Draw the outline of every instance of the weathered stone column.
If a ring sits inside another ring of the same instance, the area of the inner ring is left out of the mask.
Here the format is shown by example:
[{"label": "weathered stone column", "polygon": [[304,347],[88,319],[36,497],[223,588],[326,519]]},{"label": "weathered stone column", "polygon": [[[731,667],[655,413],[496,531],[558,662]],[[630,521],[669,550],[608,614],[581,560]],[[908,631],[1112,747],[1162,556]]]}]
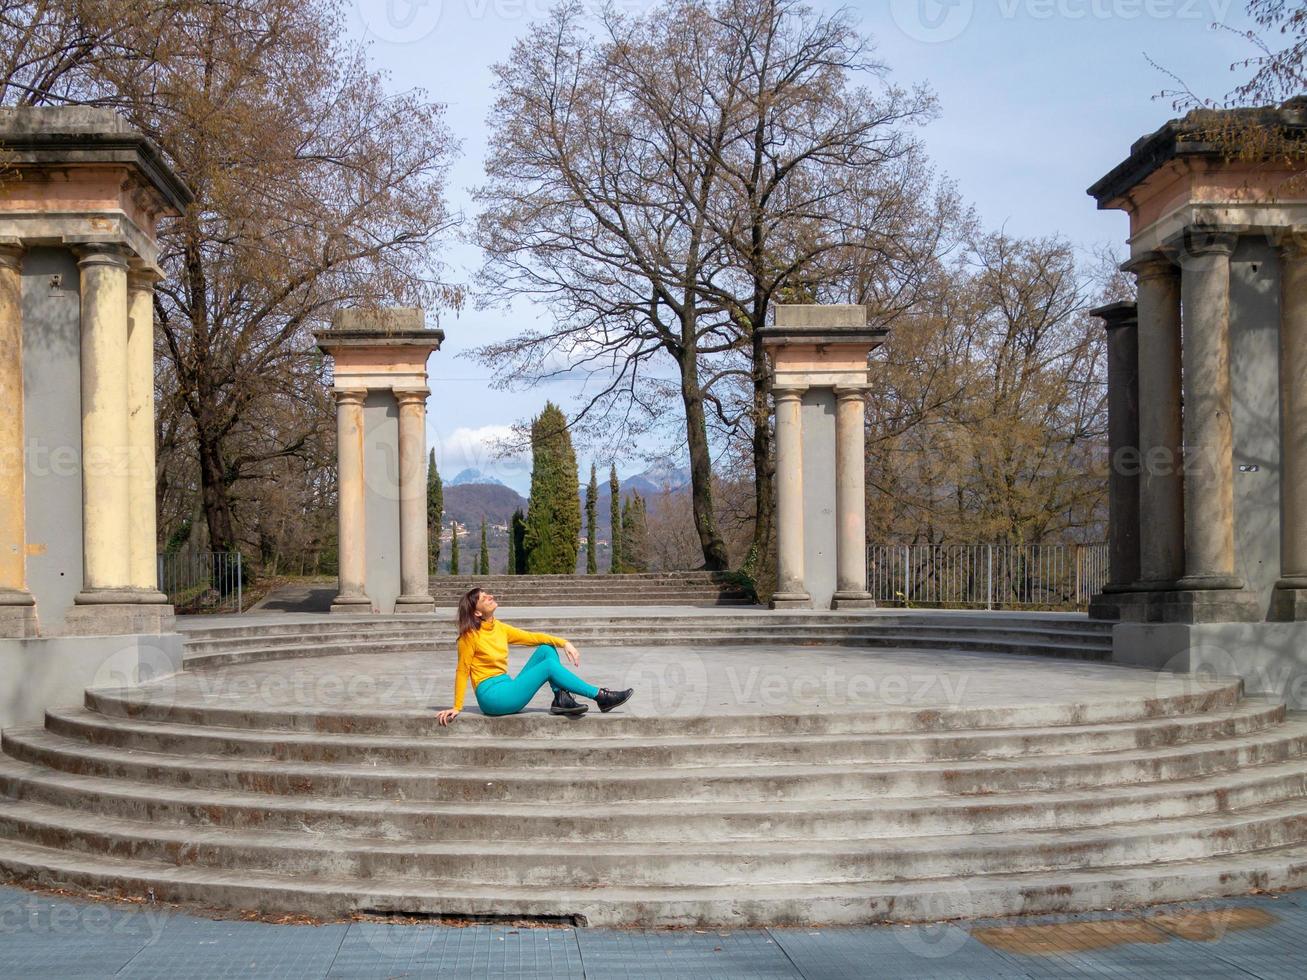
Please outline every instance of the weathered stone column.
[{"label": "weathered stone column", "polygon": [[1234,574],[1233,426],[1229,358],[1230,257],[1234,244],[1234,236],[1186,232],[1182,279],[1184,404],[1185,516],[1185,574],[1181,584],[1184,589],[1239,589],[1243,584]]},{"label": "weathered stone column", "polygon": [[21,296],[21,246],[0,245],[0,407],[0,508],[0,637],[26,637],[34,634],[36,629],[34,599],[26,586],[26,517],[24,444],[25,440],[22,338],[23,328]]},{"label": "weathered stone column", "polygon": [[804,571],[804,518],[801,401],[804,388],[773,388],[776,408],[776,477],[777,589],[771,600],[771,608],[810,606],[812,600],[806,590]]},{"label": "weathered stone column", "polygon": [[366,592],[364,452],[364,427],[363,406],[367,391],[337,389],[335,393],[337,405],[338,507],[338,549],[339,591],[331,607],[332,612],[366,613],[371,611],[371,601]]},{"label": "weathered stone column", "polygon": [[1107,339],[1109,476],[1109,584],[1104,588],[1107,592],[1129,590],[1140,577],[1140,541],[1139,496],[1140,492],[1138,315],[1135,303],[1114,303],[1091,312],[1103,321]]},{"label": "weathered stone column", "polygon": [[74,600],[80,604],[135,603],[140,596],[131,589],[128,403],[128,263],[125,251],[117,245],[92,245],[79,248],[82,341],[81,352],[83,536],[83,591]]},{"label": "weathered stone column", "polygon": [[875,603],[867,588],[866,498],[865,487],[865,410],[864,389],[859,386],[836,386],[836,500],[837,522],[837,584],[831,608],[874,608]]},{"label": "weathered stone column", "polygon": [[140,602],[166,603],[167,597],[158,590],[154,373],[154,284],[157,276],[151,271],[136,270],[128,274],[127,396],[129,461],[129,486],[130,586],[141,591]]},{"label": "weathered stone column", "polygon": [[1282,430],[1281,457],[1281,576],[1276,588],[1274,610],[1276,618],[1282,620],[1307,620],[1307,235],[1295,235],[1281,247],[1280,393]]},{"label": "weathered stone column", "polygon": [[1171,588],[1184,572],[1184,529],[1181,388],[1180,278],[1178,268],[1161,252],[1144,253],[1126,265],[1138,280],[1138,333],[1139,443],[1142,469],[1139,482],[1140,558],[1141,588]]},{"label": "weathered stone column", "polygon": [[400,555],[401,593],[396,600],[396,612],[427,612],[434,609],[434,601],[430,592],[429,563],[429,536],[426,507],[426,475],[425,408],[429,390],[405,390],[395,389],[399,417],[398,421],[400,518],[401,551]]}]

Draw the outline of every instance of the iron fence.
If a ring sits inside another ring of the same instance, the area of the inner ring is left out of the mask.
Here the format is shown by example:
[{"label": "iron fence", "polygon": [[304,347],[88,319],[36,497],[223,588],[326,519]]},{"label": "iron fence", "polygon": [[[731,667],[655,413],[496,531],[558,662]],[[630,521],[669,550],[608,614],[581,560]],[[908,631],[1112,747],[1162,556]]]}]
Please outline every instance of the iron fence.
[{"label": "iron fence", "polygon": [[179,612],[241,612],[243,608],[243,587],[244,569],[240,553],[188,552],[183,551],[172,554],[159,554],[158,559],[159,588]]},{"label": "iron fence", "polygon": [[1092,595],[1101,591],[1108,580],[1108,553],[1106,544],[1048,544],[1028,545],[994,544],[928,545],[872,545],[868,555],[868,587],[879,604],[888,605],[992,609],[1015,608],[1086,609]]}]

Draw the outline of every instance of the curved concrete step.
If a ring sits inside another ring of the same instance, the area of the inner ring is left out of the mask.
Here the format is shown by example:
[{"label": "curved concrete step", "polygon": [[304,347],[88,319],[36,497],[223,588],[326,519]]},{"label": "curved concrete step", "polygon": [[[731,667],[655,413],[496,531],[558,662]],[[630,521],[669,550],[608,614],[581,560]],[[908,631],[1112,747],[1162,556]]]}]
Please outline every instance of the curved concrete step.
[{"label": "curved concrete step", "polygon": [[1307,880],[1307,848],[1300,845],[1194,861],[1158,862],[1125,867],[906,882],[758,885],[743,890],[736,883],[674,888],[483,886],[433,886],[404,879],[295,878],[285,875],[128,861],[12,842],[0,854],[0,872],[9,877],[124,896],[153,896],[156,900],[333,917],[358,912],[431,915],[566,918],[594,926],[636,925],[656,921],[669,926],[747,926],[822,923],[830,925],[922,921],[1114,908],[1302,886]]},{"label": "curved concrete step", "polygon": [[1250,809],[1307,797],[1307,767],[1298,759],[1192,779],[1079,791],[997,794],[977,797],[729,802],[701,802],[688,809],[678,800],[573,804],[496,802],[478,804],[282,796],[227,790],[223,792],[66,773],[0,755],[0,796],[120,819],[181,826],[293,831],[394,840],[523,841],[581,840],[679,843],[762,839],[823,838],[855,839],[1088,828]]},{"label": "curved concrete step", "polygon": [[1285,706],[1271,700],[1249,700],[1219,712],[1110,724],[937,733],[764,736],[643,737],[590,735],[577,725],[556,739],[540,740],[459,734],[457,727],[442,732],[440,737],[366,736],[326,733],[302,734],[183,725],[109,717],[84,710],[47,711],[45,731],[97,745],[164,753],[334,763],[440,766],[455,769],[550,767],[558,768],[717,766],[792,763],[936,762],[972,759],[1013,759],[1090,751],[1097,753],[1189,743],[1247,735],[1280,724],[1285,718]]},{"label": "curved concrete step", "polygon": [[712,766],[657,770],[637,768],[539,770],[293,763],[276,760],[174,755],[94,746],[39,730],[5,731],[2,749],[14,758],[66,772],[220,790],[252,790],[274,794],[415,800],[600,802],[616,798],[632,800],[763,800],[974,795],[1003,792],[1083,789],[1184,779],[1299,758],[1307,751],[1307,720],[1294,720],[1269,731],[1186,746],[1107,753],[993,761],[826,765],[771,763],[764,766]]},{"label": "curved concrete step", "polygon": [[1148,698],[1087,698],[1083,701],[948,708],[885,708],[799,713],[669,716],[645,716],[622,713],[603,715],[593,712],[574,722],[536,711],[492,719],[470,711],[457,720],[457,729],[441,728],[433,711],[389,710],[297,710],[184,702],[174,698],[169,688],[95,689],[85,691],[84,707],[106,716],[239,729],[368,735],[439,736],[485,733],[507,738],[571,738],[596,726],[595,734],[681,737],[707,735],[767,736],[777,738],[800,734],[829,734],[935,732],[1121,723],[1230,709],[1241,701],[1242,683],[1233,679],[1210,681],[1188,679],[1160,686],[1156,695]]}]

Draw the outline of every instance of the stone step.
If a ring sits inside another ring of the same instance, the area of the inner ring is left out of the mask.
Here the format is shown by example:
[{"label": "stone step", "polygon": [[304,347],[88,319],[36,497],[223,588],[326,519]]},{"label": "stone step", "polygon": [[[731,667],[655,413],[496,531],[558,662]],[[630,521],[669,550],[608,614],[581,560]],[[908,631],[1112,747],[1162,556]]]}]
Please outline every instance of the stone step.
[{"label": "stone step", "polygon": [[936,733],[761,736],[636,737],[586,735],[581,728],[553,740],[500,738],[460,734],[457,725],[436,737],[414,738],[321,733],[296,734],[274,731],[243,731],[114,718],[84,710],[47,711],[45,731],[94,745],[166,753],[324,763],[440,766],[449,770],[547,767],[564,770],[582,768],[759,765],[771,762],[796,763],[940,762],[973,759],[1006,759],[1169,746],[1253,734],[1284,721],[1284,705],[1268,700],[1249,700],[1222,712],[1115,724]]},{"label": "stone step", "polygon": [[[738,635],[760,635],[764,632],[780,641],[805,640],[817,637],[829,643],[844,637],[926,636],[934,640],[964,642],[978,638],[990,641],[1047,641],[1067,645],[1080,645],[1097,649],[1110,649],[1111,636],[1068,630],[995,627],[983,630],[959,627],[910,625],[889,627],[871,623],[844,623],[824,624],[819,628],[801,624],[721,624],[709,621],[694,624],[691,634],[683,623],[666,622],[636,626],[580,623],[566,625],[567,639],[595,642],[620,637],[633,639],[664,633],[698,636],[705,639]],[[439,645],[454,645],[458,634],[451,624],[448,628],[420,630],[401,628],[346,629],[314,635],[333,644],[409,640]],[[304,644],[305,635],[289,632],[262,636],[255,635],[186,637],[186,650],[193,655]],[[552,628],[535,632],[553,633]]]},{"label": "stone step", "polygon": [[[836,637],[829,639],[831,645],[885,649],[956,651],[1049,657],[1104,662],[1111,658],[1111,646],[1032,641],[1025,642],[979,639],[962,640],[922,635],[883,634]],[[187,669],[201,669],[274,660],[352,655],[360,653],[386,654],[429,651],[439,646],[428,640],[415,638],[364,642],[336,645],[323,640],[310,645],[296,645],[188,655],[183,658]],[[608,634],[591,638],[575,633],[569,638],[590,648],[655,647],[671,646],[696,648],[704,645],[705,637],[698,633],[679,634],[669,632],[631,635]],[[770,632],[711,638],[714,646],[740,646],[775,645],[781,641]],[[812,641],[794,645],[801,646],[824,645],[826,641]],[[452,640],[446,646],[452,648]]]},{"label": "stone step", "polygon": [[[942,708],[887,707],[793,713],[660,716],[616,712],[606,716],[593,712],[573,723],[538,711],[492,719],[470,711],[458,718],[456,730],[440,727],[433,711],[357,709],[301,710],[185,702],[174,697],[170,688],[94,689],[84,692],[84,707],[105,716],[238,729],[426,737],[486,733],[505,738],[556,738],[590,734],[673,737],[738,735],[783,738],[795,735],[965,731],[977,729],[1039,728],[1066,725],[1112,724],[1228,710],[1241,702],[1242,683],[1236,679],[1206,680],[1160,676],[1156,694],[1148,698],[1088,698],[1072,702],[983,705]],[[1101,668],[1126,672],[1130,668]]]},{"label": "stone step", "polygon": [[1302,845],[1307,839],[1307,800],[1299,799],[1244,813],[1228,813],[1081,830],[864,840],[751,841],[744,849],[729,842],[678,845],[592,842],[578,849],[569,842],[395,841],[288,833],[165,827],[0,799],[0,840],[20,841],[70,853],[219,870],[276,874],[294,878],[342,877],[365,882],[372,879],[420,879],[428,886],[535,886],[561,888],[581,882],[590,887],[686,888],[708,881],[752,888],[791,884],[869,884],[1077,870],[1091,863],[1101,872],[1148,863],[1197,861],[1247,852]]},{"label": "stone step", "polygon": [[180,826],[292,831],[331,836],[338,834],[396,840],[638,841],[671,843],[831,837],[850,839],[1076,829],[1250,809],[1307,797],[1307,768],[1300,759],[1187,780],[1079,791],[980,795],[976,797],[826,800],[772,800],[760,802],[702,802],[688,809],[679,801],[602,802],[579,805],[552,802],[471,804],[389,800],[327,799],[234,791],[224,792],[64,773],[0,755],[0,796],[114,818]]},{"label": "stone step", "polygon": [[712,766],[665,769],[632,768],[535,770],[336,764],[160,753],[92,745],[39,730],[7,730],[3,736],[3,752],[22,761],[70,773],[214,789],[349,798],[479,802],[500,801],[578,803],[614,800],[748,801],[879,797],[915,797],[1085,789],[1186,779],[1301,758],[1307,750],[1307,720],[1296,719],[1269,731],[1187,745],[1104,753],[1009,760],[970,760],[942,763],[841,764],[773,763],[762,766]]},{"label": "stone step", "polygon": [[1125,907],[1263,890],[1301,887],[1307,880],[1307,848],[1299,845],[1194,861],[1156,862],[1124,867],[918,881],[833,884],[798,882],[751,886],[743,894],[739,885],[715,883],[675,888],[504,885],[431,886],[406,876],[398,879],[296,878],[285,875],[130,861],[11,842],[0,853],[0,871],[9,877],[107,894],[271,912],[342,918],[356,912],[428,916],[565,919],[592,926],[643,925],[653,921],[669,927],[737,927],[822,923],[838,925],[991,917]]}]

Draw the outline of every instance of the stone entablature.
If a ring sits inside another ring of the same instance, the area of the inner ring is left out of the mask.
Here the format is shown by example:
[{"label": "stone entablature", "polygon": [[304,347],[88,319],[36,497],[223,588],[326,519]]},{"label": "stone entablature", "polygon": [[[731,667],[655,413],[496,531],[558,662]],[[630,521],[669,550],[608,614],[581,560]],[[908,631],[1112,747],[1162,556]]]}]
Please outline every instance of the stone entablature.
[{"label": "stone entablature", "polygon": [[[425,328],[425,311],[415,308],[341,310],[334,314],[332,328],[314,333],[320,350],[333,357],[333,389],[337,403],[339,593],[332,605],[333,613],[429,612],[434,606],[429,584],[429,534],[426,511],[426,465],[425,402],[429,394],[426,362],[445,338],[442,330]],[[385,545],[397,544],[398,555]]]},{"label": "stone entablature", "polygon": [[886,338],[886,330],[868,325],[866,307],[859,305],[777,305],[773,324],[761,330],[763,346],[771,358],[776,418],[776,476],[777,586],[771,608],[870,608],[875,604],[867,591],[865,511],[865,392],[868,385],[868,355]]}]

